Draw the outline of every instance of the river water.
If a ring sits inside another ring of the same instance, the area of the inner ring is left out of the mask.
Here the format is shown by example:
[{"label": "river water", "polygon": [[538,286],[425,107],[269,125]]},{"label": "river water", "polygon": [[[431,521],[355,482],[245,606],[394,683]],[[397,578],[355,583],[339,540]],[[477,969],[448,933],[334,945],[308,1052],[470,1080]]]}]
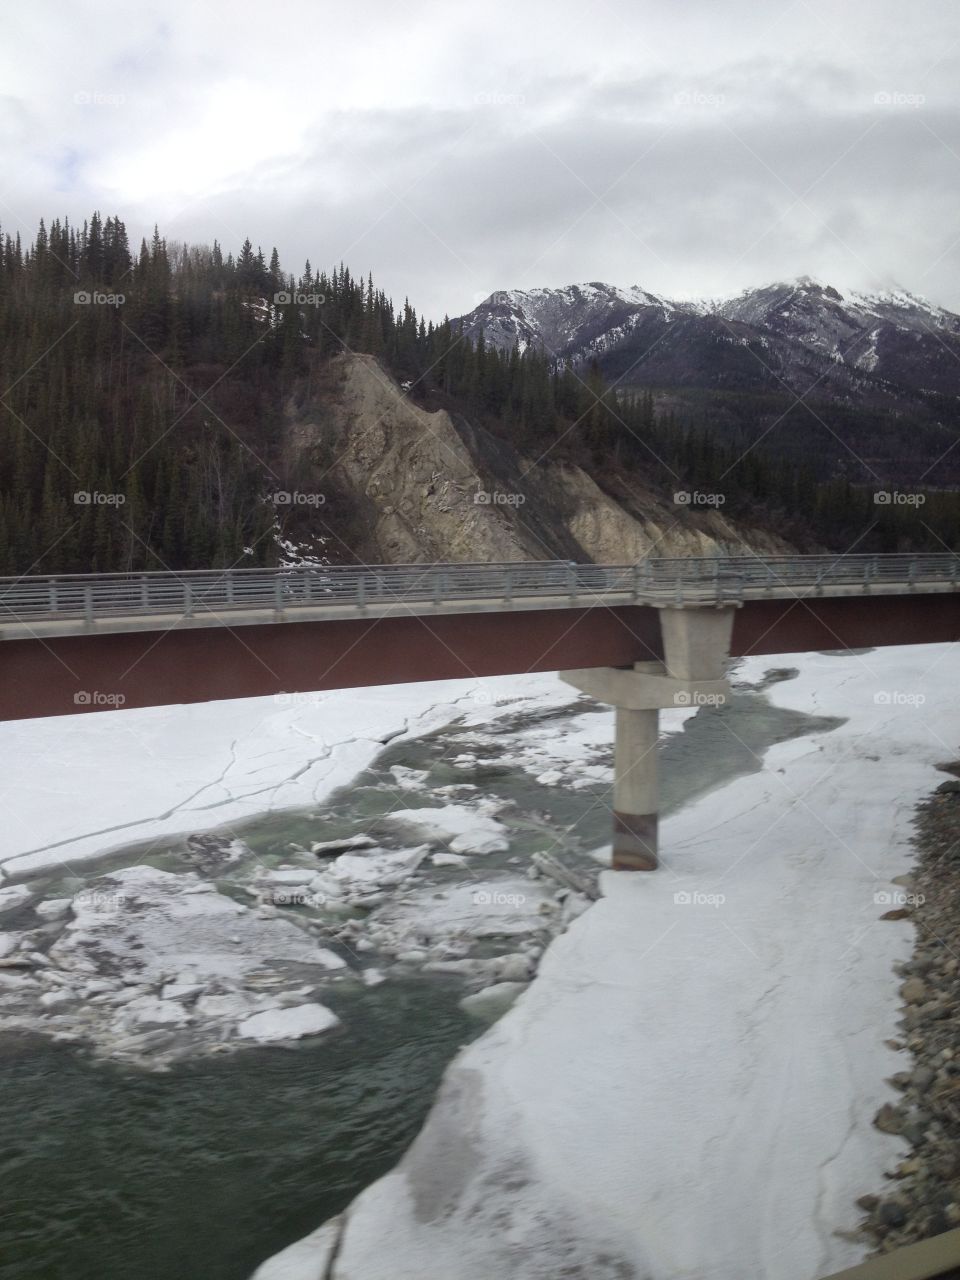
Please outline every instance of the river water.
[{"label": "river water", "polygon": [[[93,1061],[81,1051],[31,1037],[0,1037],[0,1280],[247,1280],[257,1264],[343,1208],[361,1189],[394,1165],[421,1125],[446,1064],[483,1026],[460,1010],[460,980],[424,974],[393,978],[375,987],[333,989],[326,1001],[343,1020],[341,1032],[294,1048],[253,1049],[178,1065],[160,1075]],[[438,786],[473,782],[481,793],[513,802],[502,820],[510,830],[510,851],[484,857],[484,871],[522,867],[536,849],[559,851],[570,864],[589,863],[589,852],[609,839],[609,810],[597,801],[609,784],[579,789],[537,782],[531,772],[509,764],[511,735],[550,734],[596,711],[578,702],[567,708],[502,716],[486,742],[457,722],[422,738],[390,744],[365,773],[312,811],[268,814],[235,830],[262,860],[278,862],[293,842],[305,845],[362,829],[376,833],[379,818],[398,805],[422,806]],[[663,808],[666,812],[758,767],[770,744],[840,723],[773,708],[757,687],[738,690],[725,708],[700,712],[661,744]],[[406,795],[391,766],[428,772],[415,790]],[[136,848],[112,854],[105,864],[116,868],[142,859]],[[168,867],[179,865],[175,840],[151,860]]]}]

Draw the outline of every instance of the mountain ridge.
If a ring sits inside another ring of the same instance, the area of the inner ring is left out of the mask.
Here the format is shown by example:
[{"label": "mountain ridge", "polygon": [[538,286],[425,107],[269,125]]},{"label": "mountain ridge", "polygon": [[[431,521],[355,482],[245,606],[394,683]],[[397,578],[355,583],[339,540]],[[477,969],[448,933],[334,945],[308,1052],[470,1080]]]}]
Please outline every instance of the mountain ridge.
[{"label": "mountain ridge", "polygon": [[[720,317],[750,324],[769,323],[775,305],[783,308],[800,300],[823,299],[832,307],[909,329],[923,328],[927,318],[937,327],[960,335],[960,316],[926,297],[899,287],[872,293],[849,289],[842,291],[831,284],[805,274],[791,280],[780,280],[749,288],[728,296],[675,299],[647,290],[637,284],[621,286],[601,281],[575,282],[567,285],[495,290],[474,309],[460,317],[468,332],[477,332],[485,323],[485,313],[500,314],[509,310],[517,330],[514,335],[506,326],[485,331],[485,339],[499,346],[510,346],[515,337],[543,336],[544,319],[563,308],[595,314],[600,310],[656,308],[666,316]],[[518,308],[528,310],[526,315],[516,315]]]},{"label": "mountain ridge", "polygon": [[960,315],[899,287],[881,293],[843,292],[828,283],[804,276],[749,289],[727,299],[671,300],[635,285],[628,288],[592,281],[556,289],[500,290],[459,320],[466,334],[498,348],[543,349],[559,368],[568,364],[583,376],[593,365],[618,394],[652,392],[659,412],[673,412],[683,422],[756,440],[802,407],[804,412],[797,441],[781,432],[783,447],[811,449],[813,418],[823,427],[815,449],[830,455],[829,472],[860,482],[901,472],[906,458],[908,479],[952,487],[960,484],[960,390]]}]

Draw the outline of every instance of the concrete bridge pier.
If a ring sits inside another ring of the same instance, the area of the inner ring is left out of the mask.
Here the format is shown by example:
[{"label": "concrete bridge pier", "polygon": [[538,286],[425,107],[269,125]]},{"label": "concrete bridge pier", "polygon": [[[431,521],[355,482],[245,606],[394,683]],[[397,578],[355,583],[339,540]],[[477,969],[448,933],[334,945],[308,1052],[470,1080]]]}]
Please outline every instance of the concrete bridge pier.
[{"label": "concrete bridge pier", "polygon": [[612,863],[615,870],[654,870],[658,864],[659,767],[656,747],[659,734],[659,711],[655,709],[634,709],[618,705],[615,710],[615,746]]},{"label": "concrete bridge pier", "polygon": [[616,708],[612,861],[613,869],[646,871],[658,868],[659,781],[657,747],[660,708],[723,705],[730,691],[723,673],[730,648],[734,608],[669,608],[659,610],[664,662],[639,662],[628,668],[591,668],[559,673],[562,679],[581,691]]}]

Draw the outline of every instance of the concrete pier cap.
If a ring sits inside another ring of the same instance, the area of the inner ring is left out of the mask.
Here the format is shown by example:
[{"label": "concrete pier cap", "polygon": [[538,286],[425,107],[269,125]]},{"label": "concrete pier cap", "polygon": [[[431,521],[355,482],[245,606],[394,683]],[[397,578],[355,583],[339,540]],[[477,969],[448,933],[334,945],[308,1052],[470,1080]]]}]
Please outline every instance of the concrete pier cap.
[{"label": "concrete pier cap", "polygon": [[626,668],[599,667],[560,672],[560,678],[575,688],[616,708],[612,864],[615,870],[655,870],[659,864],[659,770],[657,752],[660,709],[723,706],[731,690],[724,674],[729,655],[735,607],[666,607],[659,610],[664,661],[643,661]]},{"label": "concrete pier cap", "polygon": [[720,679],[723,675],[730,650],[736,606],[711,608],[667,607],[660,609],[660,621],[665,667],[670,677],[689,680]]}]

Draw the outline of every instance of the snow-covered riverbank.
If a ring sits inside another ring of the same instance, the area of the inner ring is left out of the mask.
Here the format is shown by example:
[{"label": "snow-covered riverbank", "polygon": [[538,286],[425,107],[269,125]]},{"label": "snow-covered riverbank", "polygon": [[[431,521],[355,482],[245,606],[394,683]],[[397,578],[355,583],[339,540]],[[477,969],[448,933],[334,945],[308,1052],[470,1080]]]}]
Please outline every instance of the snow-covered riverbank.
[{"label": "snow-covered riverbank", "polygon": [[522,706],[559,706],[571,701],[571,690],[550,674],[499,679],[448,681],[117,712],[3,723],[0,727],[0,771],[5,827],[0,845],[0,881],[59,866],[75,870],[85,860],[139,840],[152,840],[223,826],[269,810],[307,806],[319,802],[366,767],[387,741],[428,731],[465,712],[479,724]]},{"label": "snow-covered riverbank", "polygon": [[[847,1236],[859,1219],[855,1202],[903,1146],[871,1125],[897,1058],[883,1043],[895,1031],[899,1000],[892,964],[909,956],[912,930],[906,921],[885,920],[895,877],[909,869],[912,807],[937,779],[935,763],[957,757],[958,656],[950,645],[798,657],[799,674],[768,693],[777,705],[848,718],[841,728],[771,747],[761,772],[735,781],[681,810],[664,823],[665,868],[653,876],[604,873],[604,897],[547,950],[537,980],[507,1015],[452,1064],[427,1124],[398,1168],[362,1194],[342,1216],[262,1268],[262,1280],[476,1280],[561,1274],[653,1280],[806,1280],[860,1259],[865,1245]],[[773,663],[761,658],[744,663],[742,673],[755,680]]]}]

